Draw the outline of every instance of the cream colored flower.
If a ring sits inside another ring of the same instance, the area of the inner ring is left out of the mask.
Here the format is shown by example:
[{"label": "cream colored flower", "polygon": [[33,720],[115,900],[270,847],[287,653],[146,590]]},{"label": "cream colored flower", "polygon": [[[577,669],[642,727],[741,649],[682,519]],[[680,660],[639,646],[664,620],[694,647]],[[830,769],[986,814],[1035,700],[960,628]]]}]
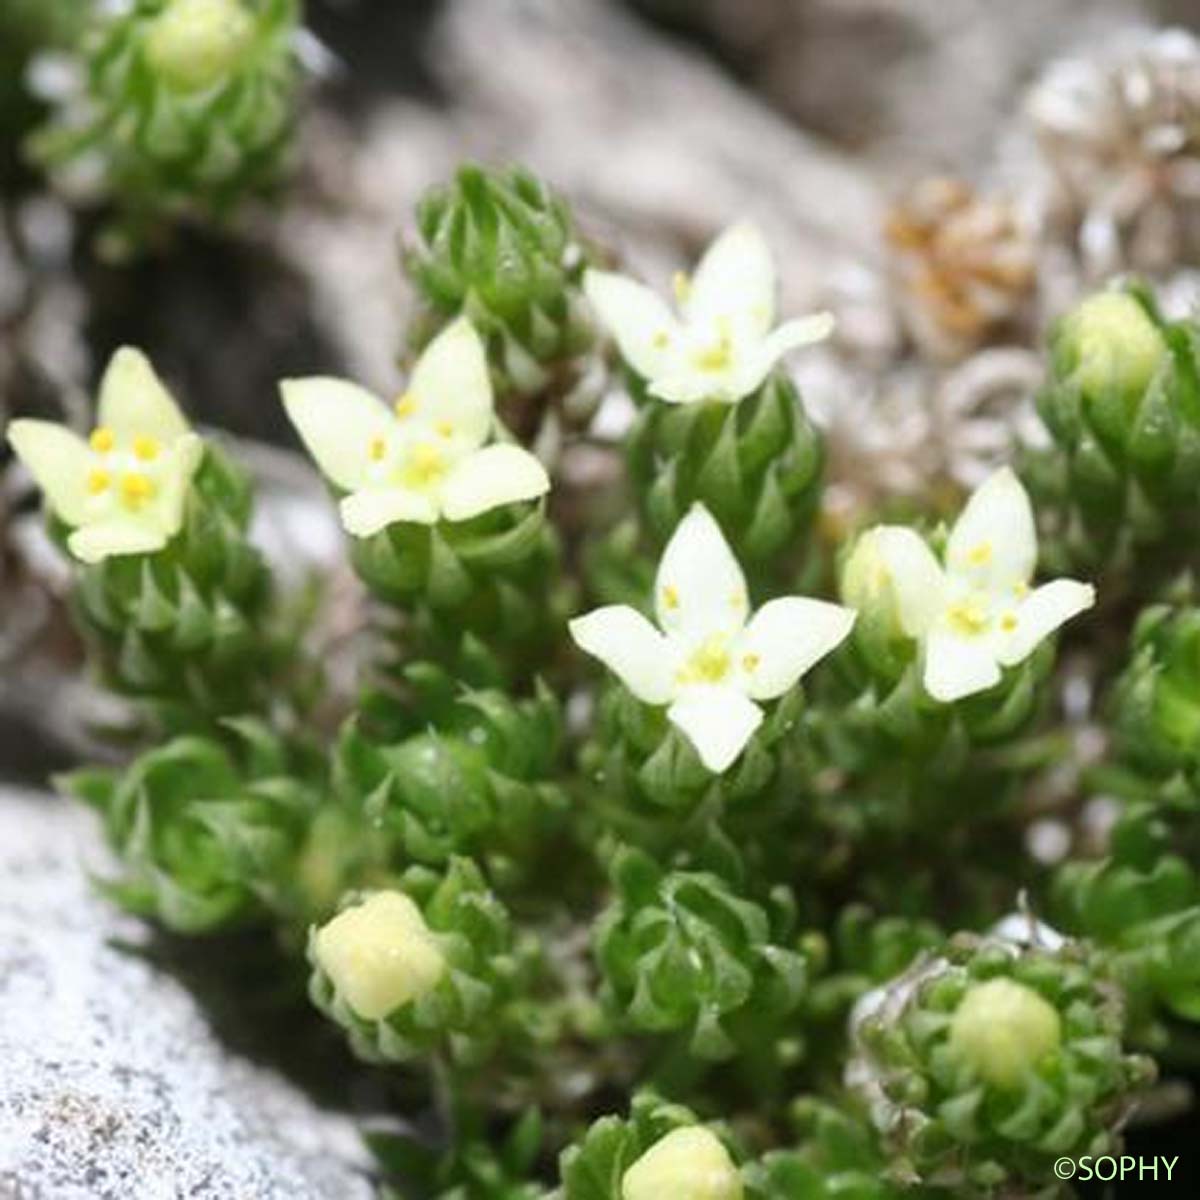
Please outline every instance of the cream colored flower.
[{"label": "cream colored flower", "polygon": [[409,387],[392,407],[353,383],[330,378],[292,379],[281,384],[286,412],[323,473],[348,495],[341,501],[341,521],[352,535],[367,537],[396,522],[436,523],[439,519],[462,521],[506,503],[537,498],[549,490],[549,479],[541,463],[525,449],[508,443],[487,444],[496,431],[492,391],[482,342],[469,321],[460,317],[432,341],[415,366]]},{"label": "cream colored flower", "polygon": [[651,705],[669,705],[668,717],[692,743],[706,768],[721,773],[735,761],[764,717],[757,701],[773,700],[791,689],[803,674],[848,636],[855,615],[845,607],[808,598],[786,597],[770,601],[751,617],[745,578],[717,524],[706,508],[697,503],[680,523],[663,554],[654,587],[658,629],[629,605],[606,606],[570,621],[570,632],[580,647],[606,664],[636,697]]},{"label": "cream colored flower", "polygon": [[756,390],[779,359],[793,348],[823,340],[833,329],[833,317],[823,312],[774,327],[777,285],[771,255],[759,230],[746,222],[728,229],[708,248],[691,280],[681,275],[676,278],[677,316],[655,293],[633,279],[612,273],[589,269],[584,280],[585,291],[598,316],[612,334],[625,361],[648,382],[650,394],[672,403],[686,404],[709,400],[734,403]]},{"label": "cream colored flower", "polygon": [[1012,470],[1003,468],[987,479],[971,497],[948,538],[944,562],[940,564],[926,543],[912,529],[885,525],[868,532],[870,556],[878,565],[871,592],[888,605],[902,633],[921,642],[924,686],[932,697],[948,703],[999,684],[1003,668],[1021,663],[1045,639],[1069,619],[1095,604],[1093,586],[1065,578],[1031,589],[1038,553],[1033,513],[1025,490]]},{"label": "cream colored flower", "polygon": [[445,969],[445,960],[435,938],[415,903],[401,891],[383,891],[370,894],[364,901],[341,912],[313,934],[313,950],[317,964],[327,974],[339,996],[361,1019],[380,1020],[435,988]]},{"label": "cream colored flower", "polygon": [[115,353],[101,382],[97,426],[86,441],[61,424],[22,418],[11,422],[7,434],[10,445],[35,478],[55,515],[72,529],[67,542],[72,555],[91,564],[112,556],[147,553],[161,549],[180,530],[188,487],[203,454],[203,443],[193,432],[142,352],[125,347]]},{"label": "cream colored flower", "polygon": [[626,1170],[621,1181],[621,1200],[742,1200],[744,1189],[739,1172],[721,1141],[704,1126],[689,1126],[673,1130],[654,1144]]}]

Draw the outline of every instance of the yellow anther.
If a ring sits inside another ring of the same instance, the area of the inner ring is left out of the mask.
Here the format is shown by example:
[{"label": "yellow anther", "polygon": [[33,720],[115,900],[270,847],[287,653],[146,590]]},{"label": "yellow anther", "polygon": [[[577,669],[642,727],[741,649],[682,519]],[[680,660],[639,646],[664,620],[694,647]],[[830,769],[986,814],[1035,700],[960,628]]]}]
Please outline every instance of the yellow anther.
[{"label": "yellow anther", "polygon": [[993,556],[993,548],[990,541],[982,541],[974,546],[968,551],[966,557],[969,564],[976,566],[982,566],[988,564]]},{"label": "yellow anther", "polygon": [[1015,583],[1013,587],[1013,592],[1016,597],[1022,599],[1028,595],[1030,590],[1029,585],[1023,581]]},{"label": "yellow anther", "polygon": [[89,443],[92,450],[102,454],[110,452],[115,447],[115,435],[111,429],[102,426],[97,428],[90,434]]},{"label": "yellow anther", "polygon": [[990,623],[988,613],[982,605],[974,601],[962,601],[951,606],[947,613],[947,622],[961,634],[972,635],[984,632]]},{"label": "yellow anther", "polygon": [[719,371],[727,369],[732,364],[733,352],[732,337],[728,320],[723,320],[719,323],[717,340],[694,354],[694,362],[699,369],[707,371]]},{"label": "yellow anther", "polygon": [[761,661],[760,656],[754,653],[748,653],[743,656],[742,663],[743,668],[746,672],[751,673],[758,669]]},{"label": "yellow anther", "polygon": [[727,648],[727,637],[721,634],[713,634],[706,637],[693,652],[684,666],[677,674],[677,679],[681,684],[714,683],[721,682],[727,675],[732,664],[730,655]]},{"label": "yellow anther", "polygon": [[675,610],[679,608],[680,602],[678,591],[675,586],[667,584],[662,590],[662,598],[664,606],[669,610]]},{"label": "yellow anther", "polygon": [[402,418],[412,415],[416,410],[417,405],[415,397],[409,392],[404,392],[397,400],[394,407],[397,415]]},{"label": "yellow anther", "polygon": [[1007,613],[1002,616],[1000,623],[1002,628],[1005,632],[1013,632],[1017,627],[1018,621],[1015,615],[1011,613]]},{"label": "yellow anther", "polygon": [[110,472],[101,468],[90,470],[86,483],[87,491],[93,495],[101,494],[111,486],[112,478]]},{"label": "yellow anther", "polygon": [[652,344],[655,349],[662,350],[668,347],[670,343],[670,335],[664,330],[660,330],[653,335]]},{"label": "yellow anther", "polygon": [[133,442],[133,453],[140,460],[146,462],[152,461],[159,456],[161,448],[159,441],[154,437],[147,435],[136,435]]},{"label": "yellow anther", "polygon": [[445,420],[441,420],[436,423],[435,428],[438,434],[444,438],[448,438],[453,435],[454,429],[452,422]]},{"label": "yellow anther", "polygon": [[130,472],[123,476],[120,483],[121,500],[129,507],[136,508],[153,496],[155,489],[153,481],[147,475],[137,472]]},{"label": "yellow anther", "polygon": [[686,272],[676,271],[672,279],[672,286],[677,302],[683,304],[689,299],[692,289],[692,283]]},{"label": "yellow anther", "polygon": [[406,486],[418,489],[427,487],[438,481],[448,468],[440,447],[430,442],[420,442],[413,446],[403,467],[402,478]]},{"label": "yellow anther", "polygon": [[374,462],[379,462],[385,457],[387,446],[386,440],[380,436],[375,436],[370,440],[368,452],[370,460]]}]

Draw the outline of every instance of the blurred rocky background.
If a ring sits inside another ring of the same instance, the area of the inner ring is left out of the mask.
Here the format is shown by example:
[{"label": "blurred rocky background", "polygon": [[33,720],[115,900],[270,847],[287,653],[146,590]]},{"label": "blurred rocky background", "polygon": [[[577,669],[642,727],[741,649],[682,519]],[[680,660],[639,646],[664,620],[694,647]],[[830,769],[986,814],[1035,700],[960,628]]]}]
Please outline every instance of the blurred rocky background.
[{"label": "blurred rocky background", "polygon": [[[659,283],[737,216],[759,220],[778,254],[785,314],[828,305],[839,317],[837,339],[795,363],[806,401],[829,433],[832,478],[826,521],[849,526],[868,503],[897,503],[933,485],[968,486],[1030,428],[1026,407],[1039,378],[1039,331],[1080,289],[1117,270],[1146,274],[1177,312],[1195,304],[1200,242],[1200,7],[1192,0],[658,0],[310,0],[299,52],[308,77],[294,174],[276,203],[252,208],[231,231],[182,226],[150,252],[114,263],[100,251],[98,209],[69,202],[21,159],[15,130],[63,85],[56,52],[26,54],[2,25],[26,0],[0,0],[0,425],[14,414],[61,415],[82,424],[99,367],[119,343],[143,345],[198,421],[240,439],[264,486],[260,536],[290,582],[314,573],[326,583],[325,631],[334,686],[350,686],[356,592],[338,573],[338,539],[322,489],[292,450],[274,388],[280,376],[311,372],[346,374],[387,392],[398,383],[410,298],[397,255],[417,198],[465,159],[525,163],[572,198],[589,236],[611,256]],[[0,458],[0,780],[42,784],[49,771],[96,752],[89,730],[121,723],[79,676],[79,654],[59,607],[63,569],[45,541],[26,478]],[[56,956],[80,954],[93,982],[106,976],[103,905],[49,885],[63,870],[64,818],[48,799],[12,798],[0,815],[1,877],[33,880],[65,906],[55,950],[6,958],[6,985],[70,1022],[72,986],[55,983]],[[4,1158],[28,1152],[49,1120],[111,1143],[110,1170],[128,1169],[149,1107],[178,1101],[178,1076],[110,1093],[107,1117],[83,1092],[63,1090],[54,1116],[22,1091],[7,1062],[0,1094],[0,1195],[70,1196],[54,1173],[12,1182]],[[210,1144],[192,1146],[199,1175],[236,1140],[270,1168],[290,1153],[284,1132],[243,1117],[266,1086],[234,1056],[206,1042],[178,1064],[232,1106]],[[172,983],[127,980],[163,1012],[162,1037],[202,1020]],[[354,1174],[321,1176],[299,1159],[278,1194],[352,1196]],[[101,1062],[59,1045],[51,1056],[68,1065],[63,1087],[91,1087],[122,1055]],[[348,1129],[311,1114],[305,1099],[271,1099],[333,1146]],[[25,884],[0,892],[0,923],[21,931],[30,895]],[[125,1018],[101,1000],[85,1014],[100,1041]],[[217,1168],[207,1195],[274,1195],[224,1175]],[[601,409],[595,440],[619,435],[622,414]]]}]

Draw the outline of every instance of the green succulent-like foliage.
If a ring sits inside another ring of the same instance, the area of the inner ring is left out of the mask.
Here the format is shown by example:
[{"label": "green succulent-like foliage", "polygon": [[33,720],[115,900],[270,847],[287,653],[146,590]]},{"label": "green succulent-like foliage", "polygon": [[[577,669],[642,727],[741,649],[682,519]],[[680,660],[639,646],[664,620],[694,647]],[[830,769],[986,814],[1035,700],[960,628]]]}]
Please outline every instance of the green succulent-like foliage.
[{"label": "green succulent-like foliage", "polygon": [[126,233],[136,238],[162,220],[184,215],[226,220],[243,200],[271,190],[282,177],[292,138],[299,79],[295,40],[300,20],[299,0],[137,0],[127,9],[99,15],[79,46],[85,91],[34,139],[34,156],[53,170],[86,158],[101,163],[104,185],[126,220]]},{"label": "green succulent-like foliage", "polygon": [[702,871],[664,871],[641,851],[623,847],[615,854],[611,870],[615,899],[596,924],[595,943],[607,1001],[631,1028],[645,1033],[682,1035],[691,1053],[704,1060],[721,1060],[735,1053],[739,1038],[761,1036],[799,1006],[808,980],[805,956],[792,946],[793,915],[785,897],[773,896],[772,910],[736,894],[720,876]]},{"label": "green succulent-like foliage", "polygon": [[819,435],[809,421],[795,386],[777,371],[754,394],[733,405],[714,402],[684,405],[667,404],[650,397],[642,397],[639,415],[626,444],[630,472],[648,530],[659,545],[665,544],[694,502],[702,502],[717,519],[743,566],[763,564],[797,547],[817,505],[823,456]]},{"label": "green succulent-like foliage", "polygon": [[271,578],[259,552],[247,540],[252,491],[247,476],[209,443],[188,498],[182,528],[166,547],[155,553],[114,557],[78,568],[71,602],[77,623],[90,642],[107,685],[144,703],[167,729],[208,729],[219,718],[267,708],[281,699],[280,676],[291,649],[282,629],[273,628]]},{"label": "green succulent-like foliage", "polygon": [[521,428],[519,397],[542,392],[594,338],[580,287],[587,256],[567,204],[542,181],[524,169],[489,170],[476,166],[463,166],[450,183],[430,189],[417,206],[415,235],[404,248],[403,264],[426,310],[414,326],[414,342],[422,346],[441,326],[464,312],[485,340],[504,413],[514,427]]},{"label": "green succulent-like foliage", "polygon": [[1049,376],[1037,399],[1037,408],[1056,448],[1029,457],[1023,470],[1046,530],[1045,557],[1054,569],[1080,565],[1093,568],[1144,559],[1151,548],[1177,560],[1181,546],[1173,537],[1188,528],[1200,491],[1200,330],[1194,321],[1167,322],[1158,313],[1148,292],[1136,287],[1093,295],[1061,320],[1052,332]]},{"label": "green succulent-like foliage", "polygon": [[401,522],[351,544],[355,569],[375,595],[404,611],[395,633],[404,658],[430,662],[477,686],[518,684],[548,662],[572,603],[570,589],[561,583],[559,543],[541,505],[509,505],[464,522],[444,522],[431,526]]},{"label": "green succulent-like foliage", "polygon": [[763,809],[779,809],[785,795],[793,796],[802,780],[801,759],[804,747],[798,723],[804,707],[803,693],[796,688],[768,708],[766,718],[735,764],[719,775],[704,766],[691,742],[667,718],[665,709],[642,703],[619,684],[606,686],[596,713],[593,736],[581,750],[580,766],[585,776],[594,781],[598,815],[619,834],[635,833],[646,847],[665,851],[686,848],[689,833],[703,834],[712,818],[763,816]]},{"label": "green succulent-like foliage", "polygon": [[509,1052],[531,1032],[524,1023],[525,1009],[514,1001],[530,988],[539,971],[540,953],[534,941],[519,937],[508,912],[473,861],[456,856],[441,870],[413,866],[400,877],[400,888],[419,906],[427,926],[433,933],[447,966],[434,987],[381,1020],[366,1020],[353,1011],[318,964],[310,937],[310,996],[317,1007],[345,1030],[351,1047],[359,1057],[371,1062],[401,1062],[436,1051],[461,1066],[477,1066],[502,1048]]},{"label": "green succulent-like foliage", "polygon": [[1119,1131],[1138,1091],[1153,1078],[1153,1063],[1123,1049],[1126,1025],[1122,991],[1108,973],[1104,958],[1082,944],[1068,942],[1055,950],[963,935],[951,941],[942,956],[928,959],[882,991],[879,1004],[856,1022],[857,1051],[848,1075],[870,1107],[873,1122],[887,1145],[891,1178],[948,1187],[960,1195],[991,1194],[1000,1188],[1045,1184],[1056,1158],[1119,1152]]},{"label": "green succulent-like foliage", "polygon": [[867,1122],[835,1104],[805,1096],[792,1105],[790,1116],[798,1129],[800,1144],[794,1149],[774,1151],[747,1165],[744,1171],[747,1200],[901,1200],[919,1200],[928,1193],[922,1188],[901,1188],[885,1179],[886,1161],[877,1137]]},{"label": "green succulent-like foliage", "polygon": [[[1126,983],[1138,998],[1153,1002],[1149,1019],[1160,1005],[1177,1017],[1200,1021],[1200,745],[1195,738],[1200,714],[1200,614],[1194,609],[1159,606],[1146,611],[1136,625],[1133,659],[1115,689],[1112,707],[1116,733],[1115,762],[1104,778],[1124,797],[1120,814],[1109,834],[1105,857],[1064,863],[1054,882],[1058,917],[1065,925],[1113,949]],[[1148,1035],[1161,1042],[1162,1031],[1149,1030]]]},{"label": "green succulent-like foliage", "polygon": [[404,1188],[416,1189],[418,1194],[436,1200],[548,1200],[550,1194],[542,1184],[531,1182],[543,1144],[543,1122],[537,1109],[527,1110],[499,1142],[491,1136],[472,1137],[461,1130],[453,1145],[446,1149],[433,1147],[403,1134],[369,1134],[367,1139],[379,1162],[401,1187],[395,1194],[396,1200],[411,1193]]},{"label": "green succulent-like foliage", "polygon": [[642,1091],[633,1097],[628,1118],[609,1115],[596,1120],[578,1141],[564,1150],[560,1158],[561,1200],[623,1200],[621,1182],[628,1169],[660,1140],[677,1129],[698,1124],[695,1113],[681,1105],[667,1102],[652,1092]]},{"label": "green succulent-like foliage", "polygon": [[62,784],[101,812],[109,842],[119,858],[118,874],[103,883],[104,890],[132,913],[151,917],[172,931],[187,934],[207,933],[265,919],[271,915],[288,922],[303,909],[292,879],[293,861],[320,799],[303,780],[309,768],[261,722],[246,720],[227,724],[233,746],[197,736],[179,737],[141,755],[126,770],[87,770],[65,778]]},{"label": "green succulent-like foliage", "polygon": [[344,731],[336,752],[334,774],[338,789],[387,844],[387,853],[395,862],[442,866],[456,855],[470,855],[487,864],[490,877],[500,886],[534,881],[562,820],[569,801],[558,779],[564,734],[559,704],[543,685],[531,699],[515,700],[500,691],[456,692],[436,711],[428,702],[422,708],[437,722],[396,742],[377,742],[353,725]]}]

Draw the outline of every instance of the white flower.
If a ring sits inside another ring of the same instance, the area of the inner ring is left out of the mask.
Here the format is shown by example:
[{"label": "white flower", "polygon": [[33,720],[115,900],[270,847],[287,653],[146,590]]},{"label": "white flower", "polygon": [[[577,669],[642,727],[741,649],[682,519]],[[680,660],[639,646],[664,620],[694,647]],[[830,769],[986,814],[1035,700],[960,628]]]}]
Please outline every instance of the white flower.
[{"label": "white flower", "polygon": [[885,587],[902,632],[922,643],[924,687],[937,701],[950,702],[990,688],[1000,682],[1003,667],[1014,666],[1028,657],[1039,643],[1074,616],[1094,605],[1095,593],[1090,585],[1064,578],[1030,590],[1037,559],[1036,529],[1028,496],[1015,474],[1005,467],[988,478],[971,497],[948,538],[944,564],[938,562],[928,545],[911,529],[884,525],[870,532]]},{"label": "white flower", "polygon": [[367,1020],[381,1020],[404,1005],[430,992],[442,977],[446,966],[444,957],[418,906],[403,892],[382,891],[371,894],[360,903],[341,912],[313,934],[313,954],[319,966],[329,977],[337,993],[357,1015]]},{"label": "white flower", "polygon": [[470,323],[461,317],[434,338],[414,367],[409,386],[392,407],[353,383],[330,378],[291,379],[281,385],[286,411],[321,470],[339,488],[349,493],[341,502],[341,519],[351,535],[367,537],[398,521],[432,524],[442,518],[459,522],[506,503],[537,498],[549,490],[549,479],[540,462],[526,450],[511,444],[486,445],[496,429],[493,398],[483,345]]},{"label": "white flower", "polygon": [[621,1200],[742,1200],[744,1190],[739,1172],[719,1138],[703,1126],[685,1126],[671,1131],[654,1144],[626,1170],[621,1180]]},{"label": "white flower", "polygon": [[787,322],[775,329],[776,281],[773,264],[764,239],[755,226],[743,222],[728,229],[709,247],[690,282],[682,273],[675,278],[679,317],[651,290],[624,275],[588,270],[583,285],[592,306],[613,335],[626,362],[649,383],[650,393],[671,403],[686,404],[707,400],[734,403],[756,390],[779,359],[792,348],[826,339],[833,327],[833,317],[826,312]]},{"label": "white flower", "polygon": [[770,600],[751,619],[745,579],[714,518],[699,503],[681,521],[664,552],[654,585],[658,629],[629,605],[605,606],[570,622],[570,632],[579,646],[605,663],[637,698],[651,705],[669,705],[668,718],[686,735],[709,770],[720,773],[735,761],[764,717],[757,702],[778,698],[794,686],[803,674],[849,635],[855,614],[841,606],[799,596]]},{"label": "white flower", "polygon": [[55,515],[74,530],[67,539],[70,552],[90,564],[112,556],[147,553],[161,549],[180,530],[189,483],[202,457],[203,443],[193,432],[142,352],[124,347],[115,353],[101,382],[97,426],[86,441],[61,424],[21,418],[10,423],[7,435],[11,446],[36,479]]}]

